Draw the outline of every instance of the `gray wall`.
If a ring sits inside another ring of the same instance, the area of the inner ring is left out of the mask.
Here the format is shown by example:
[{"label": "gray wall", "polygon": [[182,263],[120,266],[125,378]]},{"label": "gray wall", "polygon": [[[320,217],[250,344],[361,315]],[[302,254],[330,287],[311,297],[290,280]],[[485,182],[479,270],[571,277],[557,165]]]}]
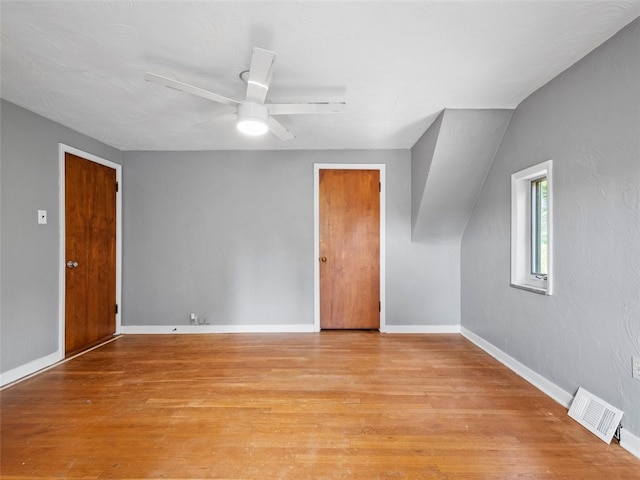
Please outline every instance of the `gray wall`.
[{"label": "gray wall", "polygon": [[[412,202],[419,201],[419,205],[412,204],[412,237],[413,241],[426,240],[436,243],[452,243],[459,244],[467,223],[508,124],[513,111],[501,109],[445,109],[412,149],[412,174],[418,177],[412,177]],[[431,153],[431,159],[423,157]]]},{"label": "gray wall", "polygon": [[313,325],[314,306],[313,163],[386,163],[386,263],[387,325],[439,325],[459,323],[459,255],[455,247],[411,243],[411,167],[409,150],[381,151],[143,152],[124,152],[124,220],[123,325],[185,325],[190,311],[206,317],[215,325]]},{"label": "gray wall", "polygon": [[423,198],[436,148],[445,111],[443,110],[411,149],[412,158],[411,181],[411,189],[412,193],[411,202],[412,230],[413,235],[422,204]]},{"label": "gray wall", "polygon": [[[572,394],[581,386],[625,411],[624,428],[636,435],[640,434],[640,382],[631,378],[631,355],[640,355],[640,91],[640,21],[636,20],[607,42],[521,103],[513,115],[464,235],[461,252],[462,285],[461,290],[462,325]],[[548,159],[554,159],[554,294],[549,297],[510,288],[510,177],[512,173]]]},{"label": "gray wall", "polygon": [[[64,143],[114,162],[121,163],[121,153],[117,150],[3,100],[0,106],[0,174],[1,188],[0,201],[1,217],[0,246],[1,250],[0,285],[0,371],[4,372],[58,351],[59,267],[59,168],[58,143]],[[37,225],[37,209],[48,210],[48,225]]]}]

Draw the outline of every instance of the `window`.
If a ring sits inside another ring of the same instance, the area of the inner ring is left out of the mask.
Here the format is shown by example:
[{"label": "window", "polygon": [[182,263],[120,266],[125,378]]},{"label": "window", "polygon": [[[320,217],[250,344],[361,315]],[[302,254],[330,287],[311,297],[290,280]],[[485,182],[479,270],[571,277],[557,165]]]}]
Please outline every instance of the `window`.
[{"label": "window", "polygon": [[547,176],[531,181],[531,229],[532,233],[531,246],[531,274],[545,277],[548,273],[548,181]]},{"label": "window", "polygon": [[513,174],[511,180],[512,197],[511,240],[511,286],[549,295],[551,294],[552,266],[552,160],[542,163]]}]

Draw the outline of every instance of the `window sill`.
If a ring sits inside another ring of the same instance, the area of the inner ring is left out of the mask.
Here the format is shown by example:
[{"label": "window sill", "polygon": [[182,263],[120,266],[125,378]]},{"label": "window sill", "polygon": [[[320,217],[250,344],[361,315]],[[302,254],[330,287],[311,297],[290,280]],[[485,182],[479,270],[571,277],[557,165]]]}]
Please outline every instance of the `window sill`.
[{"label": "window sill", "polygon": [[543,295],[551,295],[551,294],[548,289],[539,287],[536,287],[528,285],[517,284],[511,283],[510,285],[511,287],[519,289],[538,294]]}]

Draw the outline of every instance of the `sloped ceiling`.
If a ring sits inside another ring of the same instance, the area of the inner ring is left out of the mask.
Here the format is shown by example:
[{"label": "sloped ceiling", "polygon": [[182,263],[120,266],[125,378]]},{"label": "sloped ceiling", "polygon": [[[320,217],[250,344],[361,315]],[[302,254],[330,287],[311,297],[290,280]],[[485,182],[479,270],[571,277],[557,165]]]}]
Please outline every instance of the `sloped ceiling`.
[{"label": "sloped ceiling", "polygon": [[[336,2],[217,2],[83,1],[1,2],[1,97],[122,150],[297,149],[411,148],[443,109],[514,109],[523,99],[640,15],[640,1],[502,1]],[[237,132],[233,121],[216,119],[215,115],[229,110],[209,101],[145,82],[142,77],[147,70],[242,100],[245,87],[237,75],[248,66],[253,45],[279,53],[268,102],[347,101],[346,113],[279,117],[298,138],[284,143],[272,135],[250,139]]]}]

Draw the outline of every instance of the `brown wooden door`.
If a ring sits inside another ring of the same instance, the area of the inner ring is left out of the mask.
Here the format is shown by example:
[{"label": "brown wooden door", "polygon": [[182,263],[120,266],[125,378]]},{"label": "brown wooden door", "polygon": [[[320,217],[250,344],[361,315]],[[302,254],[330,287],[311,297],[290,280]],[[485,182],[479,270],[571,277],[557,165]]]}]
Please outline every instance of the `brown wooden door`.
[{"label": "brown wooden door", "polygon": [[325,329],[380,329],[380,172],[376,170],[346,170],[320,169],[319,174],[319,223],[320,281],[320,328]]},{"label": "brown wooden door", "polygon": [[97,344],[111,337],[115,332],[116,300],[116,200],[117,182],[115,169],[66,153],[65,158],[65,234],[66,256],[65,333],[65,352],[67,356]]}]

